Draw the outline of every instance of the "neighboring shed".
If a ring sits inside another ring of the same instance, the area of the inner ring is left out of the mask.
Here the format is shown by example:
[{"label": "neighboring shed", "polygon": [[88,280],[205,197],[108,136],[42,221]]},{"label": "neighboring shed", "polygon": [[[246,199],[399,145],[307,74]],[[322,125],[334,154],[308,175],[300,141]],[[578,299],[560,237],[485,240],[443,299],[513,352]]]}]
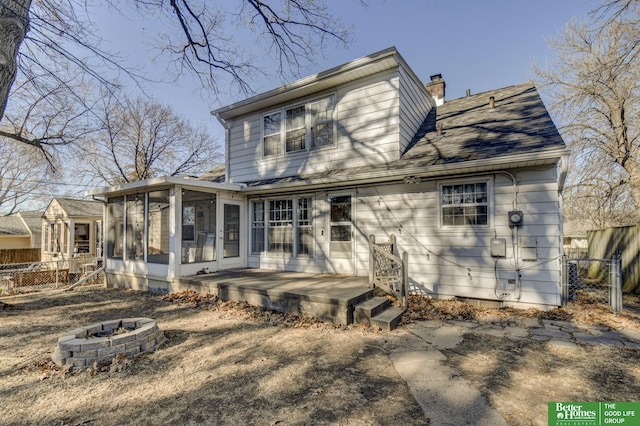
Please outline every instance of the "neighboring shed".
[{"label": "neighboring shed", "polygon": [[102,253],[102,238],[103,204],[98,201],[91,201],[57,197],[51,201],[42,218],[42,261],[56,259],[65,260],[81,254],[90,255],[100,257]]}]

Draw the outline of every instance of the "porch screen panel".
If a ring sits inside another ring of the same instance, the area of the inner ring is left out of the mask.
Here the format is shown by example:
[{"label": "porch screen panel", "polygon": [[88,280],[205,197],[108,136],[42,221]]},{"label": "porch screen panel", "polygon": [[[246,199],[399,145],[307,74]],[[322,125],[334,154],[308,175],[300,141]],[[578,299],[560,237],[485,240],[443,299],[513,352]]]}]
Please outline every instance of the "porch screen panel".
[{"label": "porch screen panel", "polygon": [[169,222],[170,204],[169,200],[170,194],[170,190],[150,191],[148,197],[148,250],[147,259],[148,263],[169,264],[169,233],[170,235]]},{"label": "porch screen panel", "polygon": [[293,200],[289,199],[285,200],[273,200],[269,201],[268,245],[269,251],[275,253],[293,253]]},{"label": "porch screen panel", "polygon": [[145,194],[137,194],[126,196],[126,258],[129,260],[144,260],[144,252],[145,234],[144,230],[145,212]]},{"label": "porch screen panel", "polygon": [[106,239],[107,250],[106,254],[108,258],[119,259],[123,259],[124,239],[124,197],[114,197],[108,199],[107,204],[108,226]]},{"label": "porch screen panel", "polygon": [[182,197],[182,205],[181,209],[182,213],[182,251],[181,255],[182,263],[197,263],[209,261],[215,261],[217,257],[216,252],[216,194],[188,190],[184,190]]}]

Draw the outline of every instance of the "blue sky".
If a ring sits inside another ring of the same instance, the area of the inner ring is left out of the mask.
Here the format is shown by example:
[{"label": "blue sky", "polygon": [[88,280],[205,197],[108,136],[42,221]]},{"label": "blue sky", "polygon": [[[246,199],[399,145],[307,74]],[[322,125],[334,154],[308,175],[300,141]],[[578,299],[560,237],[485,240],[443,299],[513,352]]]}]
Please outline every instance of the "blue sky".
[{"label": "blue sky", "polygon": [[[555,35],[573,18],[582,18],[598,4],[593,1],[583,0],[393,0],[367,0],[365,7],[359,0],[327,0],[328,5],[345,26],[352,27],[354,41],[346,50],[340,47],[327,51],[302,71],[302,77],[330,68],[391,46],[396,46],[411,67],[425,83],[431,74],[442,73],[447,85],[447,100],[463,96],[468,88],[475,93],[511,85],[533,79],[531,61],[543,64],[552,54],[544,40]],[[240,94],[231,94],[215,100],[201,90],[196,80],[188,76],[175,83],[154,84],[148,91],[163,103],[171,104],[176,112],[210,128],[214,135],[221,137],[222,127],[208,114],[211,110],[241,99]],[[147,42],[151,24],[124,18],[112,12],[100,15],[98,20],[113,47],[129,57],[131,63],[152,75],[161,75],[167,70],[161,59],[153,60],[157,53],[151,51]],[[264,78],[255,82],[253,88],[259,93],[279,86],[281,82],[273,78]],[[259,65],[268,65],[269,57],[261,56]]]}]

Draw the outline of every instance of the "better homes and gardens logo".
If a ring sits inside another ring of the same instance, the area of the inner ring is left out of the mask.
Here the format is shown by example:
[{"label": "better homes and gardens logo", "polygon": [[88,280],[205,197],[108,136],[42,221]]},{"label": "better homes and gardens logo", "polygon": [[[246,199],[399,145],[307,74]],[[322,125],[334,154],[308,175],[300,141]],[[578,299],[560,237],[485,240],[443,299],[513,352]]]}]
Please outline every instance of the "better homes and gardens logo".
[{"label": "better homes and gardens logo", "polygon": [[596,426],[622,424],[626,426],[632,426],[640,425],[640,402],[552,402],[548,404],[548,426]]}]

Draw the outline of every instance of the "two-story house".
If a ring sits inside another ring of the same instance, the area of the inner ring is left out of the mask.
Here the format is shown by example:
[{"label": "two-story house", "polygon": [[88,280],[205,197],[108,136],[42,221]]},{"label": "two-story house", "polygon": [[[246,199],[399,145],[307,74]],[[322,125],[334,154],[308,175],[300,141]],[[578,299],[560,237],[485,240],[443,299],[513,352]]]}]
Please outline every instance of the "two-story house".
[{"label": "two-story house", "polygon": [[169,292],[178,278],[232,267],[365,276],[369,273],[369,235],[382,242],[395,233],[398,247],[409,254],[410,290],[438,297],[458,297],[498,301],[504,305],[550,307],[560,306],[560,257],[562,252],[561,191],[566,169],[567,150],[532,82],[445,101],[445,83],[439,74],[424,84],[393,47],[213,111],[225,130],[225,165],[197,178],[162,177],[92,192],[104,197],[107,210],[105,232],[106,275],[108,285]]}]

